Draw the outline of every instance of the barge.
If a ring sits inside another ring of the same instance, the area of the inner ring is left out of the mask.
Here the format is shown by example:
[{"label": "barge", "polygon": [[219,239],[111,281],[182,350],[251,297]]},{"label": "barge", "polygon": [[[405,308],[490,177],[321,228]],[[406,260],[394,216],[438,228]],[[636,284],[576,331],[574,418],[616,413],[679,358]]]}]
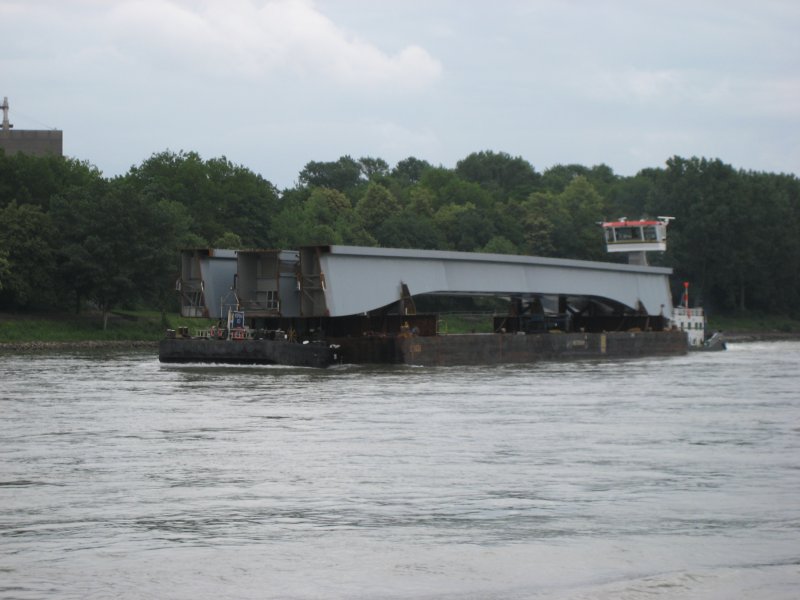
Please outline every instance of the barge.
[{"label": "barge", "polygon": [[[310,246],[295,250],[230,250],[188,249],[183,251],[181,277],[176,283],[183,317],[220,318],[216,326],[189,335],[187,329],[171,333],[159,344],[161,362],[205,362],[275,364],[320,367],[341,363],[368,364],[452,365],[527,363],[557,359],[618,358],[682,354],[705,343],[703,309],[688,307],[688,287],[683,306],[673,307],[669,279],[672,269],[647,265],[646,252],[666,249],[666,230],[670,217],[630,222],[625,219],[602,224],[608,252],[626,252],[628,264],[478,253],[343,246]],[[438,313],[417,311],[425,299],[462,296],[490,298],[495,312],[490,333],[443,334]]]},{"label": "barge", "polygon": [[205,363],[286,365],[303,367],[326,368],[337,361],[337,355],[329,345],[324,343],[302,344],[294,342],[263,339],[249,339],[229,343],[225,341],[211,340],[202,337],[190,338],[166,337],[159,342],[159,360],[165,363]]},{"label": "barge", "polygon": [[352,363],[371,362],[379,355],[382,362],[424,366],[492,365],[503,364],[527,364],[549,360],[569,360],[678,355],[687,353],[686,335],[679,331],[655,332],[632,332],[545,334],[520,335],[508,334],[452,334],[422,337],[396,337],[383,340],[369,340],[363,341],[339,340],[339,353],[345,361],[350,355]]},{"label": "barge", "polygon": [[547,360],[572,360],[676,355],[685,354],[688,350],[686,333],[678,330],[663,331],[637,331],[590,333],[545,333],[539,334],[483,333],[451,334],[420,336],[405,333],[332,338],[321,341],[302,343],[294,341],[265,339],[211,340],[201,337],[167,337],[159,343],[159,359],[166,363],[207,363],[284,365],[323,368],[336,364],[402,364],[420,366],[442,366],[510,364],[524,364]]}]

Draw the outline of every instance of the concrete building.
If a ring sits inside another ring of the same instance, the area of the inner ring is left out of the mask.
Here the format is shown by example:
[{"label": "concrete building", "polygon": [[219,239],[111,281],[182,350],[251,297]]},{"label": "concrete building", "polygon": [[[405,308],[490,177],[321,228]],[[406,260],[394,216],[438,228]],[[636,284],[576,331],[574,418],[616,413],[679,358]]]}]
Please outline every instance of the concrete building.
[{"label": "concrete building", "polygon": [[63,132],[59,130],[22,130],[14,129],[8,118],[9,106],[8,99],[4,96],[2,107],[3,115],[2,126],[0,130],[0,149],[4,150],[7,155],[22,153],[33,156],[63,156]]}]

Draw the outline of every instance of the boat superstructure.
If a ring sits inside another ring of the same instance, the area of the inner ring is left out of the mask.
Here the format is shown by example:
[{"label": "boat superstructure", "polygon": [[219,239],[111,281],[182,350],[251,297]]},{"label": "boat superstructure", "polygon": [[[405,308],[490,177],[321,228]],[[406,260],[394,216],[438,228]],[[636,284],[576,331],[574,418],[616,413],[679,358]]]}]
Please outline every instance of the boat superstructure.
[{"label": "boat superstructure", "polygon": [[[624,217],[614,221],[602,222],[607,251],[611,253],[623,253],[627,255],[629,264],[648,265],[647,252],[664,252],[667,248],[667,228],[673,217],[660,216],[655,219],[630,220]],[[706,332],[706,320],[703,308],[689,306],[689,282],[685,282],[681,305],[673,307],[671,314],[671,326],[686,333],[689,349],[724,349],[725,345],[719,334],[707,339]]]},{"label": "boat superstructure", "polygon": [[617,220],[602,223],[608,253],[627,253],[629,264],[648,265],[646,253],[653,251],[665,252],[667,248],[667,228],[673,217],[660,217],[653,219],[629,220],[623,217]]}]

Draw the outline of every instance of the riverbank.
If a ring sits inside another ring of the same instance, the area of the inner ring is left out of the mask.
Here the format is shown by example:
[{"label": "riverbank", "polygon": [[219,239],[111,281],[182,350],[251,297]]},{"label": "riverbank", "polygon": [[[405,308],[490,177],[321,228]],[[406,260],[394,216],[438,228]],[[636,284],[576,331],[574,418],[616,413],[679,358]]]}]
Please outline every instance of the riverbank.
[{"label": "riverbank", "polygon": [[88,311],[79,315],[71,314],[36,313],[0,313],[0,352],[41,351],[64,351],[97,349],[156,348],[166,329],[187,326],[192,328],[203,327],[208,321],[201,319],[184,319],[173,313],[162,314],[157,311],[119,311],[109,315],[107,327],[103,328],[103,316],[96,312]]},{"label": "riverbank", "polygon": [[728,342],[737,343],[772,341],[787,341],[800,339],[800,321],[786,317],[760,316],[755,315],[743,317],[714,315],[708,318],[708,323],[706,329],[707,334],[717,331],[721,331]]},{"label": "riverbank", "polygon": [[767,331],[763,332],[751,331],[745,332],[723,332],[726,341],[732,343],[746,343],[772,341],[793,341],[800,340],[800,332],[781,332]]},{"label": "riverbank", "polygon": [[150,349],[157,350],[159,341],[145,340],[83,340],[81,341],[40,341],[18,342],[0,342],[0,353],[54,352],[59,351],[101,350]]}]

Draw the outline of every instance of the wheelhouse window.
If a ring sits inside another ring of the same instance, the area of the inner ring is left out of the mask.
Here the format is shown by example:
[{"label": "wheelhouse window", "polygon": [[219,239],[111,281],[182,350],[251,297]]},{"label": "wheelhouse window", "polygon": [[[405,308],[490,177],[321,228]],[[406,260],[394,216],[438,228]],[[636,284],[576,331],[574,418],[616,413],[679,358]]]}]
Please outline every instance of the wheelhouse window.
[{"label": "wheelhouse window", "polygon": [[620,242],[631,241],[636,241],[641,240],[641,229],[638,227],[620,227],[616,229],[616,240]]}]

